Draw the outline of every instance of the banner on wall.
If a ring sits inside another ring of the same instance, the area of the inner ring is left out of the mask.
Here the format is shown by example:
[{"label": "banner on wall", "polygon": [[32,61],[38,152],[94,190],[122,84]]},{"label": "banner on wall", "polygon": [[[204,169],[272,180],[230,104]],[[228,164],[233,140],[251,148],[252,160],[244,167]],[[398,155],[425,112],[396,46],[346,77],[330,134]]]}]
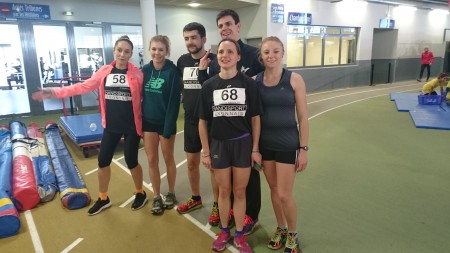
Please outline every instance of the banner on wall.
[{"label": "banner on wall", "polygon": [[50,9],[49,5],[26,4],[22,3],[10,3],[0,2],[0,18],[13,19],[19,19],[50,20],[51,18],[50,13]]},{"label": "banner on wall", "polygon": [[271,8],[271,17],[272,23],[284,23],[284,4],[280,4],[272,3]]},{"label": "banner on wall", "polygon": [[288,12],[288,25],[311,25],[312,21],[312,14],[310,13],[289,12]]}]

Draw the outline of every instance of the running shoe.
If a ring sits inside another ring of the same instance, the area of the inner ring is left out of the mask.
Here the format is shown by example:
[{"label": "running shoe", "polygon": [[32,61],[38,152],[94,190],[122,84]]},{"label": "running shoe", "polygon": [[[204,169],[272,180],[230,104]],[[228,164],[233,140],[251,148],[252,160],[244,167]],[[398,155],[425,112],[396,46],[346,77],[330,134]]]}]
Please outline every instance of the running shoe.
[{"label": "running shoe", "polygon": [[174,193],[168,192],[166,196],[165,194],[163,205],[163,208],[166,209],[172,209],[177,202],[176,197]]},{"label": "running shoe", "polygon": [[209,219],[208,221],[211,226],[218,226],[220,222],[220,218],[219,213],[218,206],[217,202],[214,202],[213,207],[210,214]]},{"label": "running shoe", "polygon": [[163,206],[163,202],[161,196],[158,196],[153,199],[153,202],[151,211],[153,215],[160,215],[162,214],[164,210]]},{"label": "running shoe", "polygon": [[88,211],[88,215],[91,216],[95,215],[99,213],[105,209],[111,207],[111,203],[109,199],[109,197],[108,196],[106,200],[101,200],[99,197],[98,199],[95,203]]},{"label": "running shoe", "polygon": [[271,239],[268,244],[268,248],[275,250],[277,250],[281,248],[286,242],[287,238],[287,229],[282,229],[278,227],[277,228],[274,235]]},{"label": "running shoe", "polygon": [[131,207],[132,210],[136,210],[140,209],[145,206],[145,205],[148,201],[148,199],[145,191],[142,193],[137,193],[135,194],[135,198],[133,203]]},{"label": "running shoe", "polygon": [[234,240],[234,245],[238,248],[240,253],[252,253],[252,250],[248,243],[246,241],[246,236],[241,236],[239,237],[235,237]]},{"label": "running shoe", "polygon": [[251,234],[254,230],[254,229],[258,224],[258,220],[253,220],[250,216],[246,215],[245,214],[244,225],[243,232],[244,230],[244,235],[247,235]]},{"label": "running shoe", "polygon": [[231,237],[230,233],[222,231],[218,233],[217,236],[216,240],[213,242],[212,246],[212,250],[218,252],[223,251],[225,248],[227,243],[230,241]]},{"label": "running shoe", "polygon": [[286,253],[298,253],[299,251],[299,244],[297,234],[288,233],[285,247],[283,252]]},{"label": "running shoe", "polygon": [[202,203],[201,199],[197,201],[191,198],[186,201],[186,202],[179,205],[178,204],[177,211],[181,214],[187,213],[189,212],[202,207]]}]

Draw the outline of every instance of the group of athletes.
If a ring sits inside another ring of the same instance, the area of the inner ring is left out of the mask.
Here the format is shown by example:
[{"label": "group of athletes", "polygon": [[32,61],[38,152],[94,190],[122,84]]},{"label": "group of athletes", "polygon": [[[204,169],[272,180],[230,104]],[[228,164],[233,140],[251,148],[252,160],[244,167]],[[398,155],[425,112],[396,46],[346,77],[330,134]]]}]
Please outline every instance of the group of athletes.
[{"label": "group of athletes", "polygon": [[[176,125],[180,104],[180,93],[185,114],[184,137],[184,148],[187,158],[188,174],[192,195],[186,202],[178,204],[177,211],[182,214],[187,213],[203,206],[200,191],[200,162],[211,172],[211,182],[214,201],[209,219],[210,224],[222,228],[211,246],[214,251],[222,251],[231,240],[240,252],[253,252],[245,237],[258,225],[261,206],[260,172],[263,172],[270,188],[272,204],[277,222],[275,233],[269,240],[268,247],[272,249],[284,248],[284,252],[298,253],[297,210],[293,190],[296,173],[305,170],[308,162],[308,141],[309,133],[305,83],[300,75],[283,68],[284,46],[279,38],[271,36],[264,39],[259,49],[243,43],[240,37],[241,24],[238,14],[233,10],[228,9],[220,12],[215,20],[222,39],[219,43],[217,55],[205,49],[206,33],[204,26],[195,22],[187,24],[182,31],[188,53],[181,56],[175,64],[167,58],[170,54],[170,39],[165,35],[156,35],[151,39],[149,49],[152,60],[140,70],[129,61],[133,53],[133,44],[127,36],[119,37],[114,46],[115,61],[103,66],[86,81],[75,85],[56,89],[46,88],[32,94],[33,99],[40,101],[50,98],[60,98],[82,94],[99,89],[100,112],[104,129],[98,160],[99,198],[88,211],[88,215],[95,215],[112,205],[107,193],[111,174],[110,164],[115,150],[121,138],[124,137],[124,156],[135,186],[135,199],[131,207],[135,211],[145,206],[149,199],[143,188],[143,172],[138,160],[139,143],[142,137],[149,166],[149,173],[154,195],[151,211],[155,215],[160,215],[167,209],[173,208],[178,202],[175,195],[176,168],[174,156]],[[160,145],[166,167],[169,192],[163,197],[160,192],[159,147]],[[230,233],[231,226],[235,226],[234,238]]]}]

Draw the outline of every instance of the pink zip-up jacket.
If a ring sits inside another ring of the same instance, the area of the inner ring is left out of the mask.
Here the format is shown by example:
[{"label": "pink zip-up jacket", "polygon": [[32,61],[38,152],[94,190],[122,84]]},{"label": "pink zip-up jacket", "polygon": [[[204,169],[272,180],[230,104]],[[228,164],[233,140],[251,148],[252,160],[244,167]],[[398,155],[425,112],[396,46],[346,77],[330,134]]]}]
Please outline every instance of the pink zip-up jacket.
[{"label": "pink zip-up jacket", "polygon": [[[115,65],[116,61],[113,61],[111,64],[102,66],[101,68],[88,79],[81,83],[52,90],[53,93],[56,98],[63,98],[87,93],[95,90],[99,87],[99,95],[100,111],[102,118],[102,126],[106,129],[106,122],[105,115],[106,117],[105,85],[105,80],[112,70]],[[128,62],[127,76],[131,94],[135,125],[137,134],[142,137],[142,111],[143,81],[143,73],[135,66],[132,63]]]},{"label": "pink zip-up jacket", "polygon": [[422,52],[422,59],[421,64],[426,64],[430,65],[433,64],[435,58],[434,57],[433,53],[430,51],[426,51],[428,52]]}]

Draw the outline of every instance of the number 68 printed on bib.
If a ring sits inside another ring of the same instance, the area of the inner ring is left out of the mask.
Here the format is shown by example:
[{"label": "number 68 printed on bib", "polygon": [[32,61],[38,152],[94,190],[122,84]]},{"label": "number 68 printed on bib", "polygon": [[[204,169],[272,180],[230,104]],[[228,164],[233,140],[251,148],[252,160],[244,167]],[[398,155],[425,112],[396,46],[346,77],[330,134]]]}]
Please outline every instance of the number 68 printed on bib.
[{"label": "number 68 printed on bib", "polygon": [[214,105],[231,104],[245,104],[246,99],[245,88],[225,88],[227,89],[223,89],[215,90],[213,94],[214,104]]}]

